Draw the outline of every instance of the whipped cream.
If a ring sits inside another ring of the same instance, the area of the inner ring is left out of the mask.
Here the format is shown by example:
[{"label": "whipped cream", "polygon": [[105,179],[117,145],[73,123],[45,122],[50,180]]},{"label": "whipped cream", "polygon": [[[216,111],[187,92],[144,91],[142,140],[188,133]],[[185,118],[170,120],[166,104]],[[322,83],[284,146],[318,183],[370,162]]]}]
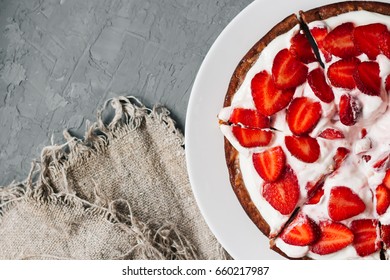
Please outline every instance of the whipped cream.
[{"label": "whipped cream", "polygon": [[[390,61],[385,55],[379,55],[376,60],[379,64],[382,83],[380,96],[370,96],[360,92],[357,88],[350,90],[332,87],[335,97],[334,102],[328,103],[321,102],[315,95],[307,81],[295,89],[294,98],[303,96],[311,98],[321,103],[322,111],[322,118],[309,135],[318,141],[321,151],[320,158],[314,163],[305,163],[292,156],[284,144],[284,137],[292,134],[286,122],[286,109],[280,111],[271,117],[271,125],[274,135],[270,144],[265,147],[247,148],[242,147],[233,135],[231,127],[227,125],[220,125],[222,133],[239,152],[240,167],[245,185],[254,204],[270,227],[271,231],[270,236],[276,236],[288,220],[289,215],[283,215],[269,204],[262,196],[262,186],[264,182],[253,166],[252,157],[253,153],[262,152],[270,147],[281,146],[286,156],[286,161],[295,172],[300,186],[300,199],[297,205],[302,212],[318,223],[323,220],[330,220],[327,208],[330,190],[336,186],[346,186],[352,189],[366,204],[366,208],[363,213],[341,222],[347,226],[355,219],[377,219],[384,224],[390,224],[390,209],[384,215],[378,216],[375,209],[374,196],[376,188],[382,181],[385,175],[387,161],[382,168],[375,168],[374,164],[390,154],[390,138],[387,131],[390,127],[390,116],[388,94],[384,87],[384,81],[390,73]],[[233,109],[238,108],[255,109],[251,91],[251,80],[259,72],[265,70],[270,74],[274,58],[279,51],[290,46],[290,39],[300,30],[298,25],[288,32],[277,37],[263,50],[258,59],[248,72],[242,84],[232,99],[231,106],[222,109],[217,117],[221,120],[227,122]],[[365,11],[354,11],[321,21],[316,21],[309,24],[309,29],[316,27],[325,27],[332,29],[345,22],[353,22],[356,26],[374,23],[384,23],[390,30],[390,21],[388,16]],[[352,245],[332,254],[321,256],[311,252],[309,246],[295,246],[287,244],[279,238],[275,238],[275,245],[289,256],[295,258],[306,256],[316,259],[361,259]],[[362,109],[357,122],[354,126],[345,126],[339,120],[337,112],[341,96],[346,93],[356,98]],[[312,205],[305,204],[307,197],[306,185],[316,181],[324,175],[329,175],[324,184],[324,195],[318,204]],[[346,160],[337,171],[333,173],[334,156],[338,147],[347,147],[351,152]],[[329,140],[320,138],[318,136],[325,128],[335,128],[345,135],[344,139]],[[328,67],[341,58],[333,56],[330,62],[325,63],[324,73],[327,73]],[[314,62],[307,65],[310,71],[320,66],[318,62]],[[377,252],[364,258],[369,259],[379,259],[379,253]],[[362,62],[370,60],[363,54],[358,57]],[[361,138],[361,132],[365,128],[368,136]],[[363,155],[371,157],[364,159]]]}]

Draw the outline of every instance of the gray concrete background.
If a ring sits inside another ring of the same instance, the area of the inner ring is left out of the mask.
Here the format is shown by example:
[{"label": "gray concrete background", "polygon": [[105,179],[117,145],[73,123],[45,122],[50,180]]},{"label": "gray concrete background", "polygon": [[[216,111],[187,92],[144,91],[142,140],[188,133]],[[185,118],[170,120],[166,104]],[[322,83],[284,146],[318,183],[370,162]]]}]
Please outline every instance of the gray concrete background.
[{"label": "gray concrete background", "polygon": [[14,181],[24,180],[30,168],[31,161],[38,158],[43,147],[50,143],[52,135],[55,143],[63,143],[62,130],[69,129],[76,137],[84,134],[86,120],[96,121],[96,108],[100,108],[106,99],[120,95],[134,95],[149,107],[157,103],[165,105],[170,110],[180,129],[184,130],[186,111],[192,85],[199,67],[209,48],[222,30],[251,0],[175,0],[150,1],[138,0],[0,0],[0,186]]}]

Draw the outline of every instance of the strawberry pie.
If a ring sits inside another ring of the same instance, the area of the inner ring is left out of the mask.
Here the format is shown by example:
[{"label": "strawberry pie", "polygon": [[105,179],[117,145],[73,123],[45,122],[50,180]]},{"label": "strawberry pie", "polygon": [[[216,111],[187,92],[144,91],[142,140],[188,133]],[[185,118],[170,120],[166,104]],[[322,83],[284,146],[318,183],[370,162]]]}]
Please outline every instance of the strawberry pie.
[{"label": "strawberry pie", "polygon": [[390,74],[390,4],[365,1],[352,1],[328,5],[287,17],[273,28],[251,48],[236,68],[230,82],[223,107],[218,115],[220,128],[225,138],[225,155],[231,183],[238,199],[250,218],[270,240],[270,247],[287,258],[310,259],[388,259],[390,247],[390,168],[390,112],[389,106]]}]

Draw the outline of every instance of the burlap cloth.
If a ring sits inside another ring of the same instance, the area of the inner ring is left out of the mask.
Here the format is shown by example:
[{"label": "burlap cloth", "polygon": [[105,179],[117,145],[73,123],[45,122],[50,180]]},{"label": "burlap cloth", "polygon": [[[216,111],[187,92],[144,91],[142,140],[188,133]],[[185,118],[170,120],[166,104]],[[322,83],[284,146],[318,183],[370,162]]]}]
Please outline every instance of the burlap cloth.
[{"label": "burlap cloth", "polygon": [[107,109],[99,110],[97,122],[89,125],[83,140],[72,137],[68,132],[63,133],[68,143],[61,145],[53,145],[43,149],[40,162],[34,164],[29,176],[24,182],[0,188],[0,259],[225,259],[229,257],[217,241],[205,223],[198,209],[188,180],[183,143],[183,135],[176,129],[167,109],[158,106],[150,110],[132,97],[119,97],[108,101],[105,106],[110,105],[114,108],[114,115],[107,125],[103,120],[103,114]]}]

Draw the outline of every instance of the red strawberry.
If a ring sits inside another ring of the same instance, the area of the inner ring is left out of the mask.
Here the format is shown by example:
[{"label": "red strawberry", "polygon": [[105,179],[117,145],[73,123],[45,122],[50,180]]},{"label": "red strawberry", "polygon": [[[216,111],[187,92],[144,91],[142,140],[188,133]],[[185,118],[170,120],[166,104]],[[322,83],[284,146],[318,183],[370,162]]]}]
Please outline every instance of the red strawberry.
[{"label": "red strawberry", "polygon": [[318,225],[311,219],[305,215],[300,212],[294,219],[283,231],[280,236],[283,241],[288,244],[298,246],[306,246],[311,244],[319,238],[320,232]]},{"label": "red strawberry", "polygon": [[278,211],[283,215],[287,215],[291,214],[294,210],[298,201],[300,194],[298,180],[293,170],[288,166],[286,166],[284,171],[278,180],[274,182],[265,183],[262,190],[262,194],[266,201],[269,202],[272,207]]},{"label": "red strawberry", "polygon": [[390,225],[384,225],[382,224],[380,228],[381,236],[381,238],[385,246],[385,250],[386,249],[390,248]]},{"label": "red strawberry", "polygon": [[334,100],[334,94],[332,89],[328,84],[326,81],[322,68],[317,68],[313,70],[308,74],[308,82],[315,95],[322,101],[326,103],[329,103]]},{"label": "red strawberry", "polygon": [[354,57],[351,58],[340,60],[330,65],[327,74],[330,81],[333,86],[342,88],[351,89],[355,88],[356,86],[354,75],[359,64],[360,60]]},{"label": "red strawberry", "polygon": [[354,236],[351,230],[343,224],[329,221],[323,221],[319,223],[321,234],[319,240],[312,246],[311,251],[315,253],[320,255],[324,255],[336,252],[348,246],[353,242]]},{"label": "red strawberry", "polygon": [[272,72],[272,77],[274,81],[277,88],[284,90],[294,88],[300,85],[305,81],[307,76],[308,70],[307,66],[300,61],[295,58],[288,49],[283,49],[277,53],[273,61]]},{"label": "red strawberry", "polygon": [[308,136],[285,136],[285,142],[286,146],[290,153],[295,157],[304,162],[311,163],[315,162],[319,158],[320,154],[320,147],[316,139],[312,138]]},{"label": "red strawberry", "polygon": [[344,147],[340,147],[338,148],[337,148],[335,156],[333,158],[335,164],[334,165],[334,170],[337,170],[341,165],[344,161],[350,152],[350,150]]},{"label": "red strawberry", "polygon": [[353,97],[348,94],[345,94],[341,96],[339,106],[339,114],[341,123],[347,126],[351,126],[355,124],[359,115],[360,111],[360,107],[357,102]]},{"label": "red strawberry", "polygon": [[376,24],[371,24],[355,27],[353,34],[353,39],[355,44],[357,48],[368,56],[370,60],[375,60],[380,53],[380,39],[383,32],[387,31],[387,27],[383,24],[375,23]]},{"label": "red strawberry", "polygon": [[388,31],[386,31],[381,35],[380,40],[379,46],[382,53],[389,58],[390,58],[390,32]]},{"label": "red strawberry", "polygon": [[248,148],[263,146],[267,146],[270,142],[273,136],[273,132],[267,130],[263,130],[247,128],[243,128],[239,126],[232,126],[232,130],[233,134],[236,138],[240,144],[242,146]]},{"label": "red strawberry", "polygon": [[386,172],[385,176],[382,182],[383,186],[384,184],[390,191],[390,170],[389,168]]},{"label": "red strawberry", "polygon": [[273,182],[277,180],[283,172],[285,165],[286,159],[285,154],[281,147],[277,146],[260,153],[254,153],[252,157],[253,163],[255,168],[258,173],[265,181],[269,182]]},{"label": "red strawberry", "polygon": [[390,75],[388,75],[385,82],[385,88],[388,93],[390,90]]},{"label": "red strawberry", "polygon": [[317,124],[321,117],[322,111],[321,106],[319,102],[315,102],[309,98],[305,97],[294,98],[289,107],[286,115],[286,119],[290,129],[293,133],[297,135],[301,135],[306,134],[312,131]]},{"label": "red strawberry", "polygon": [[385,213],[390,205],[390,189],[389,189],[384,185],[379,185],[376,190],[376,199],[377,201],[376,206],[376,210],[379,216]]},{"label": "red strawberry", "polygon": [[283,90],[277,89],[270,74],[268,74],[265,70],[255,75],[251,82],[252,96],[256,107],[258,111],[262,114],[266,116],[270,116],[281,110],[287,106],[290,102],[294,94],[294,89]]},{"label": "red strawberry", "polygon": [[380,96],[381,84],[381,79],[379,75],[380,71],[379,65],[377,62],[367,61],[368,62],[363,62],[359,64],[354,75],[355,82],[358,89],[364,93],[369,95],[376,96]]},{"label": "red strawberry", "polygon": [[349,22],[340,25],[335,28],[324,38],[323,42],[323,46],[326,50],[332,54],[341,58],[348,58],[357,56],[361,53],[355,46],[353,39],[353,35],[354,27],[353,23]]},{"label": "red strawberry", "polygon": [[329,31],[325,28],[315,27],[309,31],[311,32],[311,33],[316,42],[319,49],[320,49],[324,56],[325,60],[325,62],[330,62],[332,57],[332,55],[327,51],[325,49],[323,45],[323,41],[326,36],[327,36],[328,32]]},{"label": "red strawberry", "polygon": [[345,138],[344,134],[340,131],[336,129],[331,128],[327,128],[320,133],[318,137],[319,137],[330,140],[341,139]]},{"label": "red strawberry", "polygon": [[325,189],[321,188],[317,190],[316,191],[313,195],[313,196],[309,198],[309,200],[305,203],[309,205],[320,203],[319,202],[324,194],[324,190]]},{"label": "red strawberry", "polygon": [[360,197],[349,188],[344,186],[338,186],[332,188],[330,194],[328,208],[329,217],[335,221],[341,221],[350,218],[359,214],[363,212],[366,208],[365,204]]},{"label": "red strawberry", "polygon": [[309,63],[316,61],[316,58],[313,51],[309,41],[306,36],[302,33],[298,33],[293,37],[291,38],[291,42],[290,51],[293,56],[302,62],[306,64]]},{"label": "red strawberry", "polygon": [[268,117],[264,116],[261,114],[256,110],[241,108],[235,108],[232,113],[230,117],[229,122],[235,124],[240,124],[245,127],[252,128],[268,128],[269,126],[270,121]]},{"label": "red strawberry", "polygon": [[379,250],[380,246],[379,239],[377,235],[377,227],[378,225],[377,220],[369,219],[362,219],[360,220],[356,220],[352,221],[351,225],[351,229],[354,235],[353,244],[355,248],[358,255],[362,257],[367,256]]}]

